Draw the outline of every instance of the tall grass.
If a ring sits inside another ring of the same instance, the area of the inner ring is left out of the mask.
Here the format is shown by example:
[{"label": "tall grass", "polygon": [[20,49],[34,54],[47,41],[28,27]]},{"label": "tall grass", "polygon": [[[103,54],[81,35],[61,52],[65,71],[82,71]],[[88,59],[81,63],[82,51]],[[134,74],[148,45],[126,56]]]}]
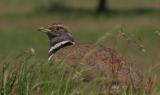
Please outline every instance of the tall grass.
[{"label": "tall grass", "polygon": [[[83,77],[82,76],[78,77],[79,79],[75,78],[76,74],[75,70],[71,70],[68,72],[65,70],[63,61],[57,64],[48,62],[35,60],[35,57],[28,53],[24,53],[26,54],[23,54],[18,57],[10,58],[9,56],[4,59],[0,69],[1,70],[0,74],[1,78],[0,85],[0,91],[1,95],[109,95],[104,91],[106,90],[104,87],[102,79],[92,80],[94,81],[86,82],[82,81]],[[135,89],[132,83],[133,82],[131,82],[129,87],[125,90],[121,92],[121,95],[158,95],[157,92],[156,80],[154,79],[149,78],[149,80],[146,79],[143,86],[138,89]],[[113,90],[112,95],[115,95],[116,91],[114,92]]]},{"label": "tall grass", "polygon": [[[84,95],[85,92],[88,95],[99,95],[97,94],[93,94],[97,91],[95,88],[97,88],[95,84],[89,83],[88,84],[84,83],[81,84],[81,81],[73,81],[75,74],[73,70],[72,70],[69,72],[65,72],[65,67],[64,69],[63,61],[57,64],[41,61],[33,60],[36,58],[33,56],[28,52],[27,53],[21,54],[16,57],[12,58],[6,57],[3,61],[3,63],[1,67],[1,71],[0,76],[3,76],[1,77],[0,88],[1,88],[0,91],[1,95],[47,95],[75,95],[76,93],[80,93],[77,95]],[[93,88],[90,88],[90,86],[93,86]],[[95,91],[91,91],[94,89],[96,90]]]},{"label": "tall grass", "polygon": [[[85,77],[85,73],[81,72],[81,69],[83,72],[84,68],[73,69],[67,70],[66,69],[64,65],[65,64],[63,60],[59,63],[54,63],[43,60],[37,60],[35,56],[33,50],[28,50],[14,57],[12,56],[1,57],[0,72],[0,91],[1,95],[158,95],[158,87],[156,84],[156,77],[151,78],[150,76],[146,75],[144,79],[143,84],[139,89],[135,88],[132,81],[131,81],[129,86],[125,89],[123,89],[116,85],[113,88],[114,90],[111,88],[105,87],[112,84],[112,82],[101,77],[95,79],[87,82],[83,80]],[[137,47],[140,47],[139,43],[123,32],[121,31],[120,33],[123,39],[127,41],[130,37],[130,41],[137,45]],[[108,35],[108,33],[106,33],[103,37],[98,40],[96,44],[102,43],[104,39],[107,39]],[[138,48],[142,51],[143,51],[143,48]],[[117,43],[115,39],[115,44]],[[107,80],[107,84],[105,84],[106,82]]]}]

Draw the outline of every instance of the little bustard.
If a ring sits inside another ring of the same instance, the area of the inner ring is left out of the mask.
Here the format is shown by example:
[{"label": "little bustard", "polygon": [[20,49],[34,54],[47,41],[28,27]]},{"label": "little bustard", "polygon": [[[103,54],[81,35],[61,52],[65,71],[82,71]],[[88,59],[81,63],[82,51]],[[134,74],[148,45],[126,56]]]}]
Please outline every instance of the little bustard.
[{"label": "little bustard", "polygon": [[[91,76],[92,76],[93,73],[93,76],[102,75],[106,77],[110,77],[114,75],[112,74],[115,74],[117,81],[121,82],[124,85],[129,85],[129,82],[133,81],[132,82],[134,83],[135,87],[137,87],[141,84],[143,79],[141,73],[138,72],[138,70],[136,70],[132,63],[129,62],[113,49],[101,46],[100,46],[96,48],[96,46],[91,44],[80,44],[75,42],[73,38],[73,36],[68,26],[59,23],[55,23],[50,25],[49,25],[39,28],[39,31],[46,33],[48,35],[50,43],[50,48],[48,54],[48,60],[56,62],[58,62],[62,59],[64,59],[65,62],[64,63],[69,65],[71,67],[75,67],[79,64],[77,63],[84,64],[90,68],[88,71]],[[85,65],[84,66],[85,69]]]}]

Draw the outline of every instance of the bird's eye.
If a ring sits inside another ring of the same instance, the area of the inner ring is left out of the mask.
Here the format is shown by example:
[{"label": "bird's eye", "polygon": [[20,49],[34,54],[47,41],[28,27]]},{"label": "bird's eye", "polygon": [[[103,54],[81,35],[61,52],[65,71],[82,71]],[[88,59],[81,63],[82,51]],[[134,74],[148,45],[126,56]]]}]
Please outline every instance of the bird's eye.
[{"label": "bird's eye", "polygon": [[56,30],[60,30],[60,27],[56,27]]}]

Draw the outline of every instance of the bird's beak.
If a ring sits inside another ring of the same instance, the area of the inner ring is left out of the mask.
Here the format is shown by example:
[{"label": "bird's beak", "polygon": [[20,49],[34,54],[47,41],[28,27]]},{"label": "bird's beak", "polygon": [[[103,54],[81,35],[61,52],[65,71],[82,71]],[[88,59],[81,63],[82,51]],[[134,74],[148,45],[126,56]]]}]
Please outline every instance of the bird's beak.
[{"label": "bird's beak", "polygon": [[48,32],[52,31],[46,28],[42,27],[38,29],[38,31],[47,33]]}]

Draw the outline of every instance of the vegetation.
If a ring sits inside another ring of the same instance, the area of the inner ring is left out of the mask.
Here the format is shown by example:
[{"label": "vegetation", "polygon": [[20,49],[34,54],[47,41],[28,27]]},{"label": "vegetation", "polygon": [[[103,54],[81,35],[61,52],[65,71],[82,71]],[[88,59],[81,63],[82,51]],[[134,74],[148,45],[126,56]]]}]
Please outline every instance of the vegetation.
[{"label": "vegetation", "polygon": [[71,70],[70,72],[66,72],[63,61],[62,59],[62,62],[57,64],[43,61],[35,60],[34,54],[33,50],[29,51],[25,51],[25,52],[18,55],[13,58],[7,57],[3,58],[0,69],[1,71],[0,76],[1,74],[0,85],[0,91],[1,95],[53,95],[109,95],[107,94],[118,95],[115,93],[122,93],[120,94],[123,95],[157,95],[157,87],[154,82],[157,80],[150,78],[144,81],[143,85],[140,88],[136,89],[131,83],[129,87],[123,91],[121,92],[119,90],[119,88],[115,90],[110,90],[109,88],[109,93],[107,87],[106,89],[104,83],[105,82],[107,81],[102,78],[103,77],[88,82],[84,82],[83,80],[84,76],[83,77],[83,72],[79,71]]},{"label": "vegetation", "polygon": [[[150,95],[151,92],[154,95],[159,95],[160,83],[158,80],[159,79],[160,67],[159,68],[160,56],[159,50],[160,44],[159,28],[160,22],[159,15],[160,13],[158,9],[159,7],[159,0],[143,0],[139,1],[127,0],[110,0],[109,3],[110,9],[114,11],[110,14],[100,14],[98,15],[94,14],[96,4],[97,4],[96,0],[91,1],[89,0],[66,0],[68,1],[60,0],[65,3],[62,7],[58,6],[58,10],[51,13],[48,9],[48,5],[52,2],[56,2],[56,0],[52,1],[52,0],[48,3],[47,0],[13,0],[15,1],[7,0],[1,0],[0,7],[1,5],[0,12],[0,62],[0,93],[3,95],[47,95],[98,95],[102,92],[102,88],[100,80],[95,80],[88,83],[84,83],[80,80],[76,81],[72,79],[75,76],[76,72],[71,72],[67,74],[64,73],[63,62],[59,64],[54,64],[46,62],[48,49],[48,39],[44,34],[37,31],[38,27],[55,22],[62,22],[70,25],[72,31],[74,35],[77,42],[86,43],[94,43],[100,38],[100,44],[114,48],[133,61],[135,61],[136,65],[144,74],[144,85],[139,89],[136,92],[132,86],[132,85],[125,91],[124,91],[122,95],[137,95],[138,92],[141,95]],[[118,37],[119,33],[124,33],[128,36],[124,38]],[[34,48],[34,53],[30,51],[30,48]],[[105,39],[102,38],[105,33]],[[128,43],[131,37],[132,41]],[[142,49],[145,49],[145,52],[142,52]]]}]

